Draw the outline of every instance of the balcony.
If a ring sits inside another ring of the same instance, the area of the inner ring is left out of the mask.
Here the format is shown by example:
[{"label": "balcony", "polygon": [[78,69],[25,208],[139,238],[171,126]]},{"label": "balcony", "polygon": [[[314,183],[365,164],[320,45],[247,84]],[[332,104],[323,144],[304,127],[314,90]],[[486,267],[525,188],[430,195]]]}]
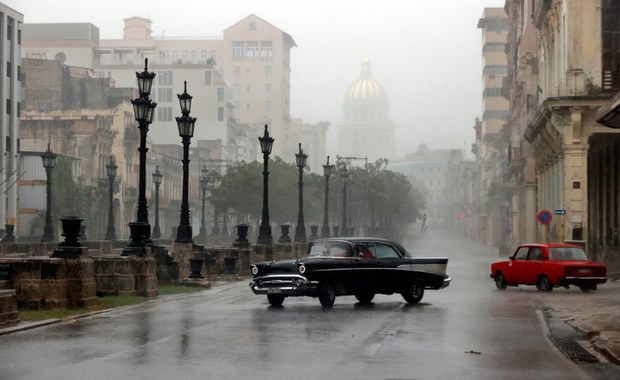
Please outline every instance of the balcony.
[{"label": "balcony", "polygon": [[509,153],[508,162],[508,166],[509,172],[515,174],[521,171],[525,164],[525,159],[523,149],[523,145],[521,141],[512,141],[508,153]]}]

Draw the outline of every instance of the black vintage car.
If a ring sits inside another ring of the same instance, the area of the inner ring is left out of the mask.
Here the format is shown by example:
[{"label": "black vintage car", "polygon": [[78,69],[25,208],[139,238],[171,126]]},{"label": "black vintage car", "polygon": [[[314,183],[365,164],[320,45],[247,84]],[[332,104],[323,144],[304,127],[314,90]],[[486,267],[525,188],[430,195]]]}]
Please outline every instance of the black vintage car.
[{"label": "black vintage car", "polygon": [[336,296],[353,295],[362,303],[370,303],[376,294],[387,294],[400,293],[408,303],[417,303],[422,299],[425,289],[442,289],[450,284],[451,279],[446,272],[448,259],[444,257],[414,257],[400,243],[380,238],[329,238],[315,240],[309,243],[306,256],[300,259],[265,262],[258,262],[251,265],[252,279],[249,285],[255,294],[266,295],[270,304],[276,306],[281,305],[287,296],[305,296],[318,297],[323,307],[332,307]]}]

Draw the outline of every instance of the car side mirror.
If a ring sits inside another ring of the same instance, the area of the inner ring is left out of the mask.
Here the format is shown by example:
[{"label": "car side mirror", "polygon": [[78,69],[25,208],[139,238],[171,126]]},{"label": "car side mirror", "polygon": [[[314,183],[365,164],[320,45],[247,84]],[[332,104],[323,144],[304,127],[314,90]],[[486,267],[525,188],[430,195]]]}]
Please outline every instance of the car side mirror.
[{"label": "car side mirror", "polygon": [[511,256],[510,255],[509,260],[513,261],[511,260],[514,260],[514,258],[515,257]]}]

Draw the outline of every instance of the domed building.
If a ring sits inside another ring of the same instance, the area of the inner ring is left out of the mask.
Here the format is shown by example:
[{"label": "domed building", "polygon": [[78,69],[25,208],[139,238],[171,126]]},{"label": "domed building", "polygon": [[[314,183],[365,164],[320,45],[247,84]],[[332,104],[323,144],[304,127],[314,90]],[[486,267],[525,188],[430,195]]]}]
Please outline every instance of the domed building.
[{"label": "domed building", "polygon": [[379,158],[390,158],[395,150],[394,123],[389,120],[389,104],[387,94],[383,86],[372,77],[369,60],[363,60],[362,65],[362,70],[360,78],[351,84],[346,92],[343,107],[343,120],[337,125],[338,155],[343,156],[368,157],[369,163]]}]

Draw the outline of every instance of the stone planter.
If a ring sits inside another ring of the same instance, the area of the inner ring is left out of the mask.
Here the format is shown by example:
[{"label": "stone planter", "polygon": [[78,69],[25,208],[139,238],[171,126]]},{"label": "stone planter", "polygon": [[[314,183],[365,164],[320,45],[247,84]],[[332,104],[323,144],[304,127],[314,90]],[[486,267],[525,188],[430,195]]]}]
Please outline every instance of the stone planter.
[{"label": "stone planter", "polygon": [[247,224],[238,224],[240,225],[236,225],[238,238],[237,238],[233,244],[233,246],[238,247],[245,247],[249,246],[249,242],[247,238],[249,227]]},{"label": "stone planter", "polygon": [[291,243],[291,238],[288,236],[290,228],[290,225],[286,224],[282,224],[284,225],[280,225],[281,232],[281,236],[278,239],[278,243]]},{"label": "stone planter", "polygon": [[191,258],[189,259],[190,263],[191,275],[188,277],[193,278],[204,278],[201,273],[204,263],[204,258]]}]

